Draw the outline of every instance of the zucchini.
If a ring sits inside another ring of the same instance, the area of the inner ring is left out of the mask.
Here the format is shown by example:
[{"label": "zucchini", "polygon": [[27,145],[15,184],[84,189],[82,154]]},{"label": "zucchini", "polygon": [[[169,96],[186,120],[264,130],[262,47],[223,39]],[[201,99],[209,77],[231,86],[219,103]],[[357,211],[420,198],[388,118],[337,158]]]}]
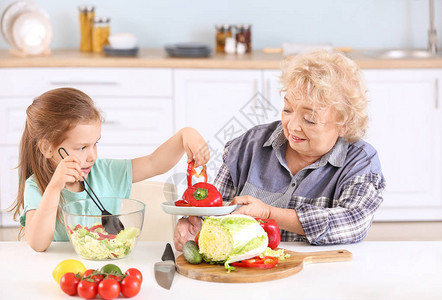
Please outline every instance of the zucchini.
[{"label": "zucchini", "polygon": [[184,258],[191,264],[200,264],[202,261],[202,256],[199,252],[199,249],[197,244],[193,240],[189,240],[184,244],[183,251]]}]

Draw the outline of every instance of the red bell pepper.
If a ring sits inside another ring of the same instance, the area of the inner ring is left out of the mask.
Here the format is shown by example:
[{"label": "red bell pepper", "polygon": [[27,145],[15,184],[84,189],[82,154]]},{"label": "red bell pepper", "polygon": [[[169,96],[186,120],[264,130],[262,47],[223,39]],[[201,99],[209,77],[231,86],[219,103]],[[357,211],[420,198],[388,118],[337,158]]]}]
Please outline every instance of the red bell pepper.
[{"label": "red bell pepper", "polygon": [[275,220],[271,219],[267,219],[255,218],[260,224],[261,226],[266,232],[268,236],[269,241],[268,246],[272,249],[273,249],[277,248],[281,240],[280,232],[279,227]]},{"label": "red bell pepper", "polygon": [[199,182],[194,185],[186,190],[183,195],[183,200],[190,204],[190,206],[201,207],[205,207],[222,206],[223,204],[222,196],[216,188],[215,186],[206,182]]},{"label": "red bell pepper", "polygon": [[[188,163],[187,174],[188,189],[184,193],[181,200],[175,201],[175,206],[184,206],[205,207],[222,206],[223,204],[222,196],[216,188],[216,187],[209,183],[207,183],[207,169],[206,165],[203,166],[203,170],[199,173],[195,170],[194,161]],[[192,185],[192,178],[195,176],[204,178],[204,182],[200,182]]]},{"label": "red bell pepper", "polygon": [[274,257],[266,256],[262,258],[258,256],[257,256],[250,259],[244,260],[237,262],[231,263],[232,266],[237,267],[258,268],[262,268],[269,269],[274,267],[278,262],[279,261],[277,257]]}]

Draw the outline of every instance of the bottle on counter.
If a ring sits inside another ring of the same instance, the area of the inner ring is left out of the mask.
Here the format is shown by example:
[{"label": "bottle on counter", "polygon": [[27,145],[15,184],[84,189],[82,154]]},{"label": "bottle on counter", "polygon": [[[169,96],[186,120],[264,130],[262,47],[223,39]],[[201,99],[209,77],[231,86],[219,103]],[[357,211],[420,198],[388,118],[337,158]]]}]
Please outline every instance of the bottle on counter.
[{"label": "bottle on counter", "polygon": [[226,38],[227,39],[232,37],[232,26],[227,24],[217,24],[216,27],[216,52],[219,53],[225,53]]},{"label": "bottle on counter", "polygon": [[88,52],[92,51],[92,35],[93,27],[94,23],[93,22],[95,14],[95,6],[80,6],[79,9],[80,32],[81,37],[80,38],[80,51],[84,51]]},{"label": "bottle on counter", "polygon": [[94,24],[92,34],[92,51],[96,53],[102,53],[103,51],[103,46],[110,44],[108,39],[110,35],[110,18],[106,17],[102,17],[100,18],[94,18]]},{"label": "bottle on counter", "polygon": [[240,24],[236,26],[236,41],[238,45],[243,44],[245,45],[245,53],[251,53],[252,49],[251,40],[251,25],[249,24]]}]

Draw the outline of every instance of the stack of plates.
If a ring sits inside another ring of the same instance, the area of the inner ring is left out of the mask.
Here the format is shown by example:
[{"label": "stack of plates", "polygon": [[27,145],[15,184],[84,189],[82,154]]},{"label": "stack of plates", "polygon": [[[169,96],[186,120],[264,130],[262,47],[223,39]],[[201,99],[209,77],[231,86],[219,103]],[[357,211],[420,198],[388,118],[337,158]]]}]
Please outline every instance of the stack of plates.
[{"label": "stack of plates", "polygon": [[48,17],[47,13],[40,8],[35,3],[26,1],[16,1],[9,5],[2,14],[1,23],[1,31],[3,36],[7,43],[11,46],[15,53],[18,53],[22,55],[35,55],[44,54],[50,52],[49,47],[53,37],[52,27]]},{"label": "stack of plates", "polygon": [[165,50],[170,56],[177,57],[208,57],[212,51],[211,48],[204,44],[196,43],[177,43],[179,44],[167,45],[165,46]]}]

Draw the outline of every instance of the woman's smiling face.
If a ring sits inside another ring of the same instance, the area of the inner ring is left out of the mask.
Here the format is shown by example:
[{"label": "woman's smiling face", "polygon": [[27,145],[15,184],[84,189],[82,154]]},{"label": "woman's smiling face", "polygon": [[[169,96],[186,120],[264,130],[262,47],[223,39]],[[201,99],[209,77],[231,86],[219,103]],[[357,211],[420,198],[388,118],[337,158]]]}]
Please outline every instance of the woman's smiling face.
[{"label": "woman's smiling face", "polygon": [[330,108],[324,108],[312,105],[311,103],[299,96],[300,94],[291,93],[289,89],[284,98],[284,107],[282,113],[282,125],[284,130],[284,134],[289,143],[290,148],[298,154],[310,161],[315,161],[332,149],[336,142],[339,136],[343,135],[343,126],[337,124],[336,112]]}]

